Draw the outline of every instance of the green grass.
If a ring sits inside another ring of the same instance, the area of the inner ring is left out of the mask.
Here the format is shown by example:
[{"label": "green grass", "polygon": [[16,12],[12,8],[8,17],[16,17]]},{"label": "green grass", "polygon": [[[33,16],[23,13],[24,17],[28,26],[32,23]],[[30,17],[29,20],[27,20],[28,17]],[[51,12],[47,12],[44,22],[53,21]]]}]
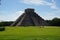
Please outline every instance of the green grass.
[{"label": "green grass", "polygon": [[58,27],[46,27],[42,28],[38,27],[7,27],[6,26],[5,31],[1,31],[0,34],[0,40],[60,40],[60,28]]}]

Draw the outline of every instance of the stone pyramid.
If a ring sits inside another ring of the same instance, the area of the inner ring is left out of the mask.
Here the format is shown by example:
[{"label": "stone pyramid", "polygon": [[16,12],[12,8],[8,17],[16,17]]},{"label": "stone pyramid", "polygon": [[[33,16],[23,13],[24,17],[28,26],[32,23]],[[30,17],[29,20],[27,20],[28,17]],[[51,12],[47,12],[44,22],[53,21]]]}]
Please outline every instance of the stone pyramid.
[{"label": "stone pyramid", "polygon": [[37,14],[36,13],[35,11],[34,13],[34,9],[30,8],[26,9],[25,8],[25,13],[22,14],[11,26],[46,26],[48,24],[43,20],[45,19],[43,19]]}]

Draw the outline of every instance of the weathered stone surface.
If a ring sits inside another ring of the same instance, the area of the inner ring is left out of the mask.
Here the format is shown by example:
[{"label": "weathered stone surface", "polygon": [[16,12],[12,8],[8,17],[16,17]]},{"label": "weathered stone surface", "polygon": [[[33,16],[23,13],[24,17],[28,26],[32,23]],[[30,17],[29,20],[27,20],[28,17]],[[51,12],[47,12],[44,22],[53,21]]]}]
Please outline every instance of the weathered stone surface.
[{"label": "weathered stone surface", "polygon": [[11,26],[43,26],[46,25],[44,26],[49,25],[43,20],[45,19],[42,19],[39,15],[34,12],[34,9],[31,9],[27,8],[29,9],[25,9],[25,13],[22,14]]}]

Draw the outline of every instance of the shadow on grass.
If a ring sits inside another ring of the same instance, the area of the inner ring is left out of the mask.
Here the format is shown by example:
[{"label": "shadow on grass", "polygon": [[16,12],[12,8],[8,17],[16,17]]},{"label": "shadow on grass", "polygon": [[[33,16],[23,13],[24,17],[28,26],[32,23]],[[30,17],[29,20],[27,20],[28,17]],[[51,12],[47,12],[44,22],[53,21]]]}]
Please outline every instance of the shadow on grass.
[{"label": "shadow on grass", "polygon": [[0,36],[0,40],[60,40],[60,36],[55,36],[47,35],[35,36],[8,36],[4,35],[6,36]]}]

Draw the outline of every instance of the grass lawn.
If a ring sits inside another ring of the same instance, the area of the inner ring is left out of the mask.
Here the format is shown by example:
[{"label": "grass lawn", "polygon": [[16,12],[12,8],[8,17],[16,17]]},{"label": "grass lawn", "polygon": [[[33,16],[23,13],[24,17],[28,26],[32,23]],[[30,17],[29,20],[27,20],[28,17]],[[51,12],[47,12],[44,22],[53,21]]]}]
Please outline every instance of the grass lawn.
[{"label": "grass lawn", "polygon": [[5,27],[5,31],[0,31],[0,40],[60,40],[60,27],[46,27],[42,28],[38,27]]}]

